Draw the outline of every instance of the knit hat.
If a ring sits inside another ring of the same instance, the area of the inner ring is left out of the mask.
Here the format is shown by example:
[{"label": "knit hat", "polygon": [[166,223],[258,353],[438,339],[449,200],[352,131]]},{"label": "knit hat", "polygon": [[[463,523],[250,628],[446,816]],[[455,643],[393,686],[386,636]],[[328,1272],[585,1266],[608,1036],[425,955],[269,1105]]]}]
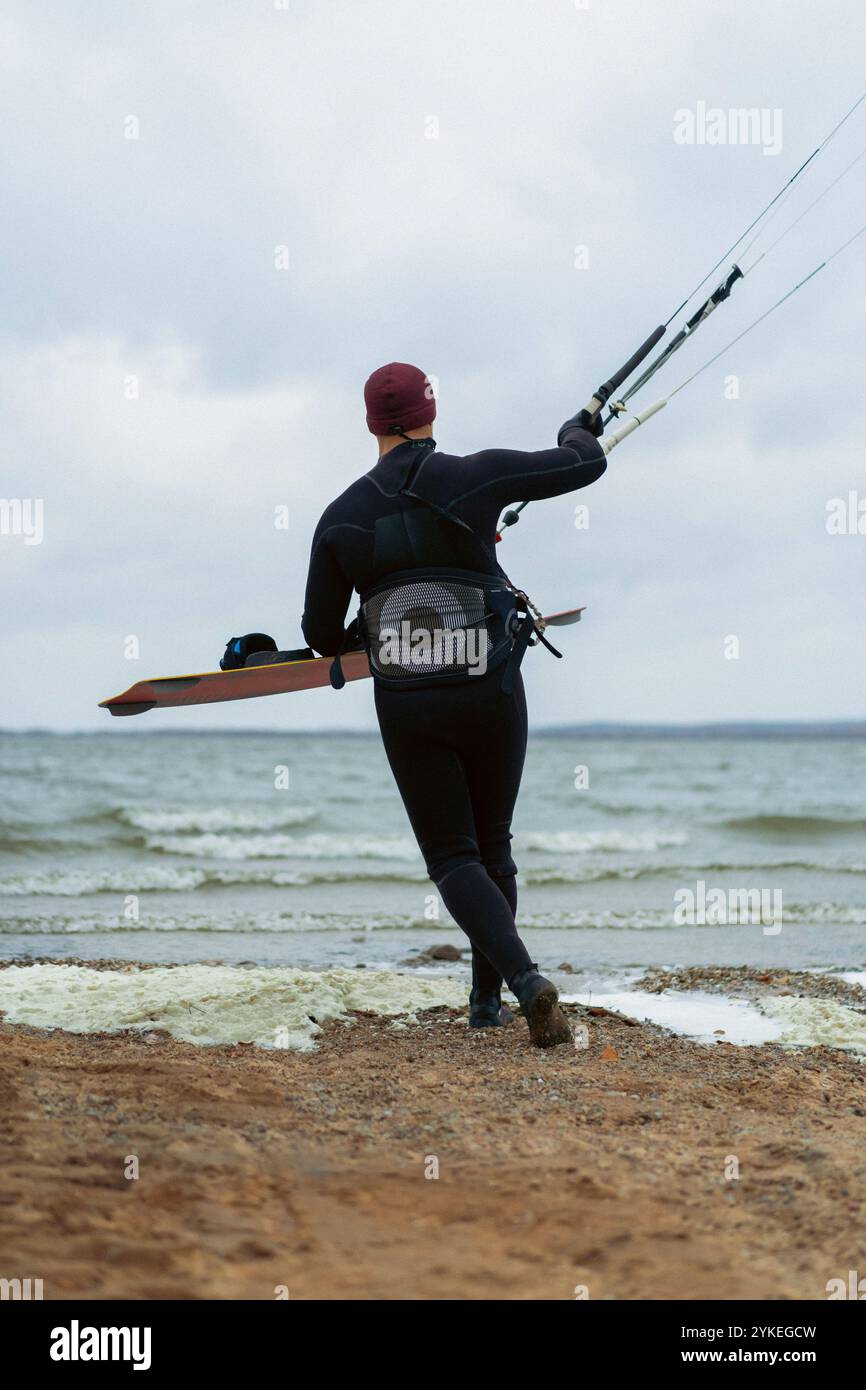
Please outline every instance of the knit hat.
[{"label": "knit hat", "polygon": [[432,422],[436,415],[436,402],[429,379],[419,368],[408,364],[394,362],[377,369],[368,379],[364,388],[367,426],[373,435],[389,435],[411,430]]}]

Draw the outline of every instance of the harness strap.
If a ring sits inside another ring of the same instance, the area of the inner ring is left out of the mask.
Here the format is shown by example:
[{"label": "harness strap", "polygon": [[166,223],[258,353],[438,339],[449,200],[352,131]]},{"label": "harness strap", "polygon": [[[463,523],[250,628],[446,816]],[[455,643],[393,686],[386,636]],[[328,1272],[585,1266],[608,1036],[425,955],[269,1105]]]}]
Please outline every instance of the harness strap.
[{"label": "harness strap", "polygon": [[349,625],[344,632],[339,648],[333,659],[329,673],[330,685],[337,690],[342,689],[346,683],[345,677],[342,669],[341,657],[349,651],[358,649],[363,645],[360,633],[359,621],[356,617]]},{"label": "harness strap", "polygon": [[536,641],[540,641],[555,657],[561,658],[562,654],[545,638],[531,613],[527,612],[518,622],[511,651],[506,661],[500,688],[503,694],[509,695],[513,693],[517,675],[526,652],[534,637]]},{"label": "harness strap", "polygon": [[557,649],[553,645],[544,635],[542,631],[536,625],[537,640],[552,654],[559,659],[562,659],[563,654]]},{"label": "harness strap", "polygon": [[[525,610],[523,617],[513,616],[510,637],[513,645],[506,659],[500,688],[505,695],[513,693],[517,675],[528,647],[539,642],[558,659],[563,656],[544,635],[544,625],[541,615],[525,593],[516,589],[498,563],[495,553],[468,524],[448,509],[413,491],[412,484],[430,450],[435,450],[435,442],[431,440],[411,441],[417,456],[409,468],[404,486],[399,490],[399,495],[413,500],[429,510],[441,521],[447,521],[469,534],[494,563],[500,575],[510,586]],[[358,617],[347,628],[330,668],[330,684],[335,689],[342,689],[346,683],[340,658],[350,650],[366,645],[363,629],[363,606]],[[414,557],[414,550],[411,518],[404,511],[401,515],[403,534]]]}]

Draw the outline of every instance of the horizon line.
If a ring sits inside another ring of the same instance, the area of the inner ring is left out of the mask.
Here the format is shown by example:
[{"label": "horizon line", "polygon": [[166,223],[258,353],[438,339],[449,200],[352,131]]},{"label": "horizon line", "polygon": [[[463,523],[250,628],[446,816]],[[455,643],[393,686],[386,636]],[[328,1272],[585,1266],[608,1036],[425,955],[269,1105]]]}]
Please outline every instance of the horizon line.
[{"label": "horizon line", "polygon": [[[679,736],[731,736],[805,734],[866,737],[866,716],[827,720],[793,719],[675,721],[640,721],[596,720],[538,725],[530,728],[530,736],[556,736],[606,734],[620,736],[674,735]],[[305,729],[288,729],[271,726],[255,728],[189,726],[185,729],[136,726],[132,731],[138,736],[177,737],[206,735],[304,737],[379,737],[379,730],[374,726],[366,730],[339,726]],[[57,729],[38,725],[19,728],[0,727],[0,736],[43,735],[57,737],[86,737],[108,733],[113,727],[113,722],[101,728]]]}]

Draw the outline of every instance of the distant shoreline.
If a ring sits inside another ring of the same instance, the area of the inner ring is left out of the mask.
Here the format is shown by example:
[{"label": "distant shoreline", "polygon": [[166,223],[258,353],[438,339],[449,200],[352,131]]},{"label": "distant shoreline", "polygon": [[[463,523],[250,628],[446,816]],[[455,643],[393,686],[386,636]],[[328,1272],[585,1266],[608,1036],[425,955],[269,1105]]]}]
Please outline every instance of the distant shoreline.
[{"label": "distant shoreline", "polygon": [[[738,721],[685,724],[594,722],[534,726],[531,730],[531,737],[556,738],[577,737],[687,739],[766,739],[805,738],[856,739],[866,738],[866,718],[829,721]],[[366,739],[379,737],[377,729],[361,730],[339,727],[303,730],[289,730],[276,727],[244,729],[228,727],[205,728],[193,726],[187,728],[129,727],[129,721],[123,721],[124,734],[166,737],[210,736],[303,738],[344,737]],[[98,729],[55,730],[38,727],[19,729],[0,728],[0,736],[21,737],[36,735],[55,737],[87,737],[115,731],[114,724]]]}]

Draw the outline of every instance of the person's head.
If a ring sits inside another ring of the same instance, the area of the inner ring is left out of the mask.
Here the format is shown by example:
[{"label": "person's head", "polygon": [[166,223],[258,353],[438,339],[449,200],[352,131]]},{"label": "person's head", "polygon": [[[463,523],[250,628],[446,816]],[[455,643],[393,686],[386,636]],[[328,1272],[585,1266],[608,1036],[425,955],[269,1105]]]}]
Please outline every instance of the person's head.
[{"label": "person's head", "polygon": [[436,415],[436,402],[429,378],[418,368],[408,364],[394,362],[381,367],[371,374],[364,387],[367,427],[377,438],[380,457],[390,449],[404,442],[405,438],[423,438],[432,436],[432,423]]}]

